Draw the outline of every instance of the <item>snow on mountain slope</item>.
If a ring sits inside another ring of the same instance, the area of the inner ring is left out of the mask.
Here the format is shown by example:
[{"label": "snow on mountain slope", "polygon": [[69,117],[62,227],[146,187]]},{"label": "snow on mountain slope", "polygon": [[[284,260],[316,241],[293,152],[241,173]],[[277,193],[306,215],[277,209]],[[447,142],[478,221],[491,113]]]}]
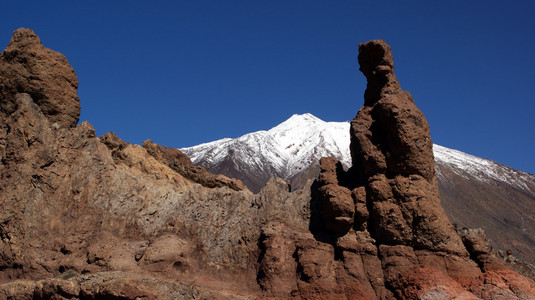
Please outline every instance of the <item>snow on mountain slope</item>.
[{"label": "snow on mountain slope", "polygon": [[[535,265],[535,175],[516,170],[504,165],[434,144],[433,150],[435,159],[441,203],[451,221],[461,227],[474,228],[483,228],[497,250],[512,250],[515,256]],[[317,178],[319,172],[318,159],[324,156],[332,156],[341,160],[346,168],[351,165],[350,151],[349,122],[325,122],[310,114],[294,115],[286,121],[269,130],[250,133],[235,139],[224,139],[192,147],[182,149],[192,160],[195,164],[205,167],[208,171],[240,179],[252,192],[258,192],[270,178],[275,176],[283,178],[290,182],[292,188],[302,188],[310,178]]]},{"label": "snow on mountain slope", "polygon": [[[301,115],[295,114],[286,121],[267,131],[259,131],[247,134],[235,139],[223,139],[191,147],[180,149],[192,159],[193,163],[202,165],[209,170],[229,159],[239,168],[245,165],[268,178],[276,176],[286,179],[294,177],[324,156],[332,156],[340,159],[345,167],[349,167],[351,163],[349,144],[349,122],[326,122],[308,113]],[[437,145],[433,147],[436,164],[447,165],[456,173],[461,176],[470,175],[481,180],[496,180],[523,189],[529,189],[528,183],[533,183],[534,176],[496,163],[490,160],[479,158],[462,152]]]},{"label": "snow on mountain slope", "polygon": [[349,122],[326,122],[310,114],[299,115],[295,114],[286,121],[267,131],[259,131],[247,134],[235,139],[224,139],[187,148],[180,149],[190,157],[194,164],[199,164],[210,169],[231,157],[233,161],[237,161],[269,176],[276,176],[287,179],[299,173],[324,156],[332,156],[340,158],[347,168],[352,163],[349,154]]},{"label": "snow on mountain slope", "polygon": [[[530,185],[533,185],[535,176],[531,174],[513,169],[507,166],[499,164],[491,160],[481,158],[456,150],[451,149],[434,144],[433,150],[436,164],[447,166],[451,170],[453,170],[456,174],[466,178],[467,174],[484,181],[494,180],[500,182],[505,183],[523,190],[531,190]],[[437,176],[441,177],[440,168]]]}]

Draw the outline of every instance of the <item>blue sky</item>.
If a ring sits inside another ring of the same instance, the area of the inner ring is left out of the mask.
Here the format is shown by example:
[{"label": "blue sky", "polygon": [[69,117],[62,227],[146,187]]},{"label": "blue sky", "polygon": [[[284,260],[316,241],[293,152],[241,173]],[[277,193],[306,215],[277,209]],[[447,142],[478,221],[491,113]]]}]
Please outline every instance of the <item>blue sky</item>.
[{"label": "blue sky", "polygon": [[44,45],[65,55],[77,73],[80,84],[78,91],[82,106],[81,121],[89,121],[100,135],[112,130],[128,142],[140,144],[145,138],[169,147],[183,147],[273,127],[296,113],[311,113],[327,121],[344,121],[352,119],[361,106],[366,82],[357,65],[357,45],[371,39],[384,39],[392,46],[397,75],[403,88],[410,92],[430,123],[432,139],[435,143],[499,162],[535,174],[535,122],[535,17],[535,1],[220,1],[202,1],[0,1],[0,48],[6,48],[13,30],[22,27],[32,28],[41,38]]}]

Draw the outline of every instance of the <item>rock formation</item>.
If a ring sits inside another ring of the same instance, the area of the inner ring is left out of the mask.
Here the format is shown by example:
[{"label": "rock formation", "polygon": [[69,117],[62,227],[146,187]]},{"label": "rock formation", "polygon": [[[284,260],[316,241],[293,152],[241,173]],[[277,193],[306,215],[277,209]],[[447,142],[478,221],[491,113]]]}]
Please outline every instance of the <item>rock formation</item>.
[{"label": "rock formation", "polygon": [[204,168],[196,166],[192,163],[188,156],[187,156],[177,149],[161,146],[153,143],[149,140],[143,142],[143,148],[145,148],[148,153],[162,163],[167,165],[172,169],[184,177],[209,188],[214,188],[226,186],[234,190],[239,191],[245,189],[245,185],[240,181],[236,179],[231,179],[223,175],[217,175],[207,172]]},{"label": "rock formation", "polygon": [[[20,29],[15,32],[11,43],[1,57],[2,91],[0,121],[0,286],[0,299],[13,295],[29,295],[46,298],[52,293],[69,288],[63,297],[97,298],[112,295],[133,298],[145,295],[167,295],[162,286],[185,298],[191,298],[191,294],[208,295],[226,293],[236,296],[261,293],[253,266],[258,253],[257,245],[261,223],[278,218],[285,219],[305,228],[308,221],[308,195],[306,191],[290,194],[285,183],[274,180],[258,196],[243,188],[240,182],[220,175],[213,175],[192,164],[180,151],[160,146],[148,141],[142,147],[124,142],[111,132],[99,138],[90,124],[85,122],[75,127],[80,108],[70,100],[77,99],[75,85],[67,97],[59,97],[57,93],[66,69],[73,70],[63,58],[64,66],[31,69],[40,63],[54,61],[61,55],[41,46],[32,30]],[[65,109],[54,115],[38,104]],[[11,71],[15,69],[34,70],[30,79],[23,73]],[[15,61],[7,59],[13,53],[29,59]],[[38,62],[32,61],[35,46],[40,50]],[[37,95],[34,84],[42,84]],[[73,72],[71,82],[77,82]]]},{"label": "rock formation", "polygon": [[353,171],[357,176],[357,180],[364,182],[367,205],[370,211],[369,230],[379,243],[391,245],[405,245],[420,249],[435,251],[442,251],[462,256],[467,254],[461,241],[440,205],[439,195],[428,123],[408,92],[402,91],[393,70],[394,68],[389,46],[383,41],[372,41],[359,47],[359,61],[362,71],[368,80],[368,85],[365,94],[365,103],[351,123],[351,151],[353,162]]},{"label": "rock formation", "polygon": [[[441,203],[450,221],[462,228],[482,228],[491,242],[492,247],[505,253],[510,249],[518,261],[528,262],[528,267],[535,271],[535,240],[532,236],[535,231],[535,221],[529,217],[535,215],[535,175],[523,172],[498,163],[434,144],[433,149]],[[181,149],[196,165],[204,167],[210,172],[240,179],[252,192],[257,192],[273,177],[283,177],[291,186],[291,190],[301,189],[309,179],[318,179],[320,171],[320,158],[325,157],[333,157],[339,160],[346,169],[351,166],[350,139],[350,122],[325,122],[309,114],[295,115],[278,125],[266,131],[257,131],[232,139],[222,139],[191,147]]]},{"label": "rock formation", "polygon": [[48,118],[51,125],[71,128],[77,125],[80,112],[80,105],[77,93],[78,82],[75,72],[63,55],[43,46],[38,36],[31,29],[20,29],[15,31],[12,38],[7,47],[3,52],[0,59],[0,107],[4,112],[11,113],[15,111],[17,103],[14,99],[17,93],[27,93],[39,107],[44,115]]},{"label": "rock formation", "polygon": [[[278,276],[264,271],[260,283],[266,291],[279,298],[281,291],[310,298],[355,299],[479,299],[522,299],[535,297],[534,282],[510,270],[498,259],[492,255],[488,244],[482,236],[471,231],[464,232],[462,239],[441,208],[428,123],[408,92],[402,90],[396,77],[390,48],[384,41],[375,40],[360,45],[358,58],[361,70],[368,80],[363,106],[351,123],[351,152],[354,166],[345,173],[340,163],[330,157],[321,159],[321,171],[315,189],[315,200],[311,207],[311,229],[313,237],[304,232],[299,235],[278,234],[270,228],[264,231],[264,253],[261,268],[278,272]],[[280,262],[289,260],[290,253],[294,253],[293,269]],[[297,281],[297,285],[289,285],[293,278]],[[276,252],[282,260],[273,259]]]},{"label": "rock formation", "polygon": [[0,298],[31,299],[156,299],[252,299],[256,298],[335,299],[445,298],[449,297],[497,299],[502,296],[510,299],[535,297],[535,283],[506,268],[492,256],[478,235],[467,231],[462,239],[449,223],[440,206],[429,148],[427,123],[406,92],[401,91],[393,73],[390,49],[384,42],[374,41],[361,45],[359,60],[369,81],[365,104],[353,123],[352,144],[355,166],[345,173],[333,159],[323,159],[320,178],[308,189],[290,193],[284,180],[274,179],[256,195],[246,189],[239,181],[211,174],[193,165],[180,151],[145,141],[142,146],[128,144],[112,133],[98,137],[87,121],[76,126],[79,112],[75,74],[63,56],[42,46],[32,30],[19,29],[0,58],[1,90],[0,97]]}]

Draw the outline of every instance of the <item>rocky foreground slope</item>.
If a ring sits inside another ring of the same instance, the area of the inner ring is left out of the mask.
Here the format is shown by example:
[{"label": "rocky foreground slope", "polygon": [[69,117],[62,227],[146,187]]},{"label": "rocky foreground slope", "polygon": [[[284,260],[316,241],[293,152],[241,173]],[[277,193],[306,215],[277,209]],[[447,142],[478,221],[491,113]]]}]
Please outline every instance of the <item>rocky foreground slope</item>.
[{"label": "rocky foreground slope", "polygon": [[30,29],[18,29],[0,57],[1,100],[0,125],[0,298],[21,299],[244,299],[265,298],[282,299],[448,299],[452,297],[467,299],[535,299],[535,282],[507,268],[490,254],[483,238],[474,231],[465,231],[462,237],[457,234],[440,207],[428,125],[407,92],[401,90],[394,74],[390,48],[380,40],[360,45],[359,63],[368,80],[364,106],[352,123],[351,145],[353,164],[364,167],[344,172],[334,159],[322,159],[320,178],[308,189],[290,193],[285,182],[273,180],[256,195],[246,189],[239,181],[211,174],[191,163],[182,152],[145,141],[142,146],[128,144],[110,132],[99,138],[88,122],[76,126],[79,114],[74,72],[62,55],[45,48]]}]

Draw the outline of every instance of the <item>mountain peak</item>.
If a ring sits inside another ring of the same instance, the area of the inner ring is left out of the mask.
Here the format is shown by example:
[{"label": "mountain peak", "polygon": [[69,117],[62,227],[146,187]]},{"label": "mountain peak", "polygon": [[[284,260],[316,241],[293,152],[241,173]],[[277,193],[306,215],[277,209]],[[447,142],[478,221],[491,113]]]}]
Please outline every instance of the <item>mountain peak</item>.
[{"label": "mountain peak", "polygon": [[302,114],[294,114],[287,120],[298,120],[315,121],[319,121],[323,122],[324,121],[320,119],[310,113],[306,113]]},{"label": "mountain peak", "polygon": [[306,113],[302,114],[294,114],[289,118],[285,121],[270,130],[274,130],[278,129],[280,130],[286,128],[292,128],[301,125],[308,124],[306,125],[313,124],[319,124],[324,123],[326,122],[309,113]]},{"label": "mountain peak", "polygon": [[[292,115],[289,119],[267,131],[259,131],[247,134],[235,139],[228,139],[181,149],[191,158],[194,163],[206,166],[216,173],[228,172],[228,168],[235,168],[239,165],[226,166],[225,158],[232,154],[234,161],[246,162],[247,168],[264,172],[263,176],[267,178],[278,177],[289,180],[308,168],[322,157],[329,156],[341,158],[344,166],[349,167],[350,163],[350,156],[343,153],[349,153],[349,122],[326,122],[309,113]],[[254,191],[258,191],[266,182],[254,183],[248,178],[245,183]],[[236,176],[240,172],[236,171]]]}]

